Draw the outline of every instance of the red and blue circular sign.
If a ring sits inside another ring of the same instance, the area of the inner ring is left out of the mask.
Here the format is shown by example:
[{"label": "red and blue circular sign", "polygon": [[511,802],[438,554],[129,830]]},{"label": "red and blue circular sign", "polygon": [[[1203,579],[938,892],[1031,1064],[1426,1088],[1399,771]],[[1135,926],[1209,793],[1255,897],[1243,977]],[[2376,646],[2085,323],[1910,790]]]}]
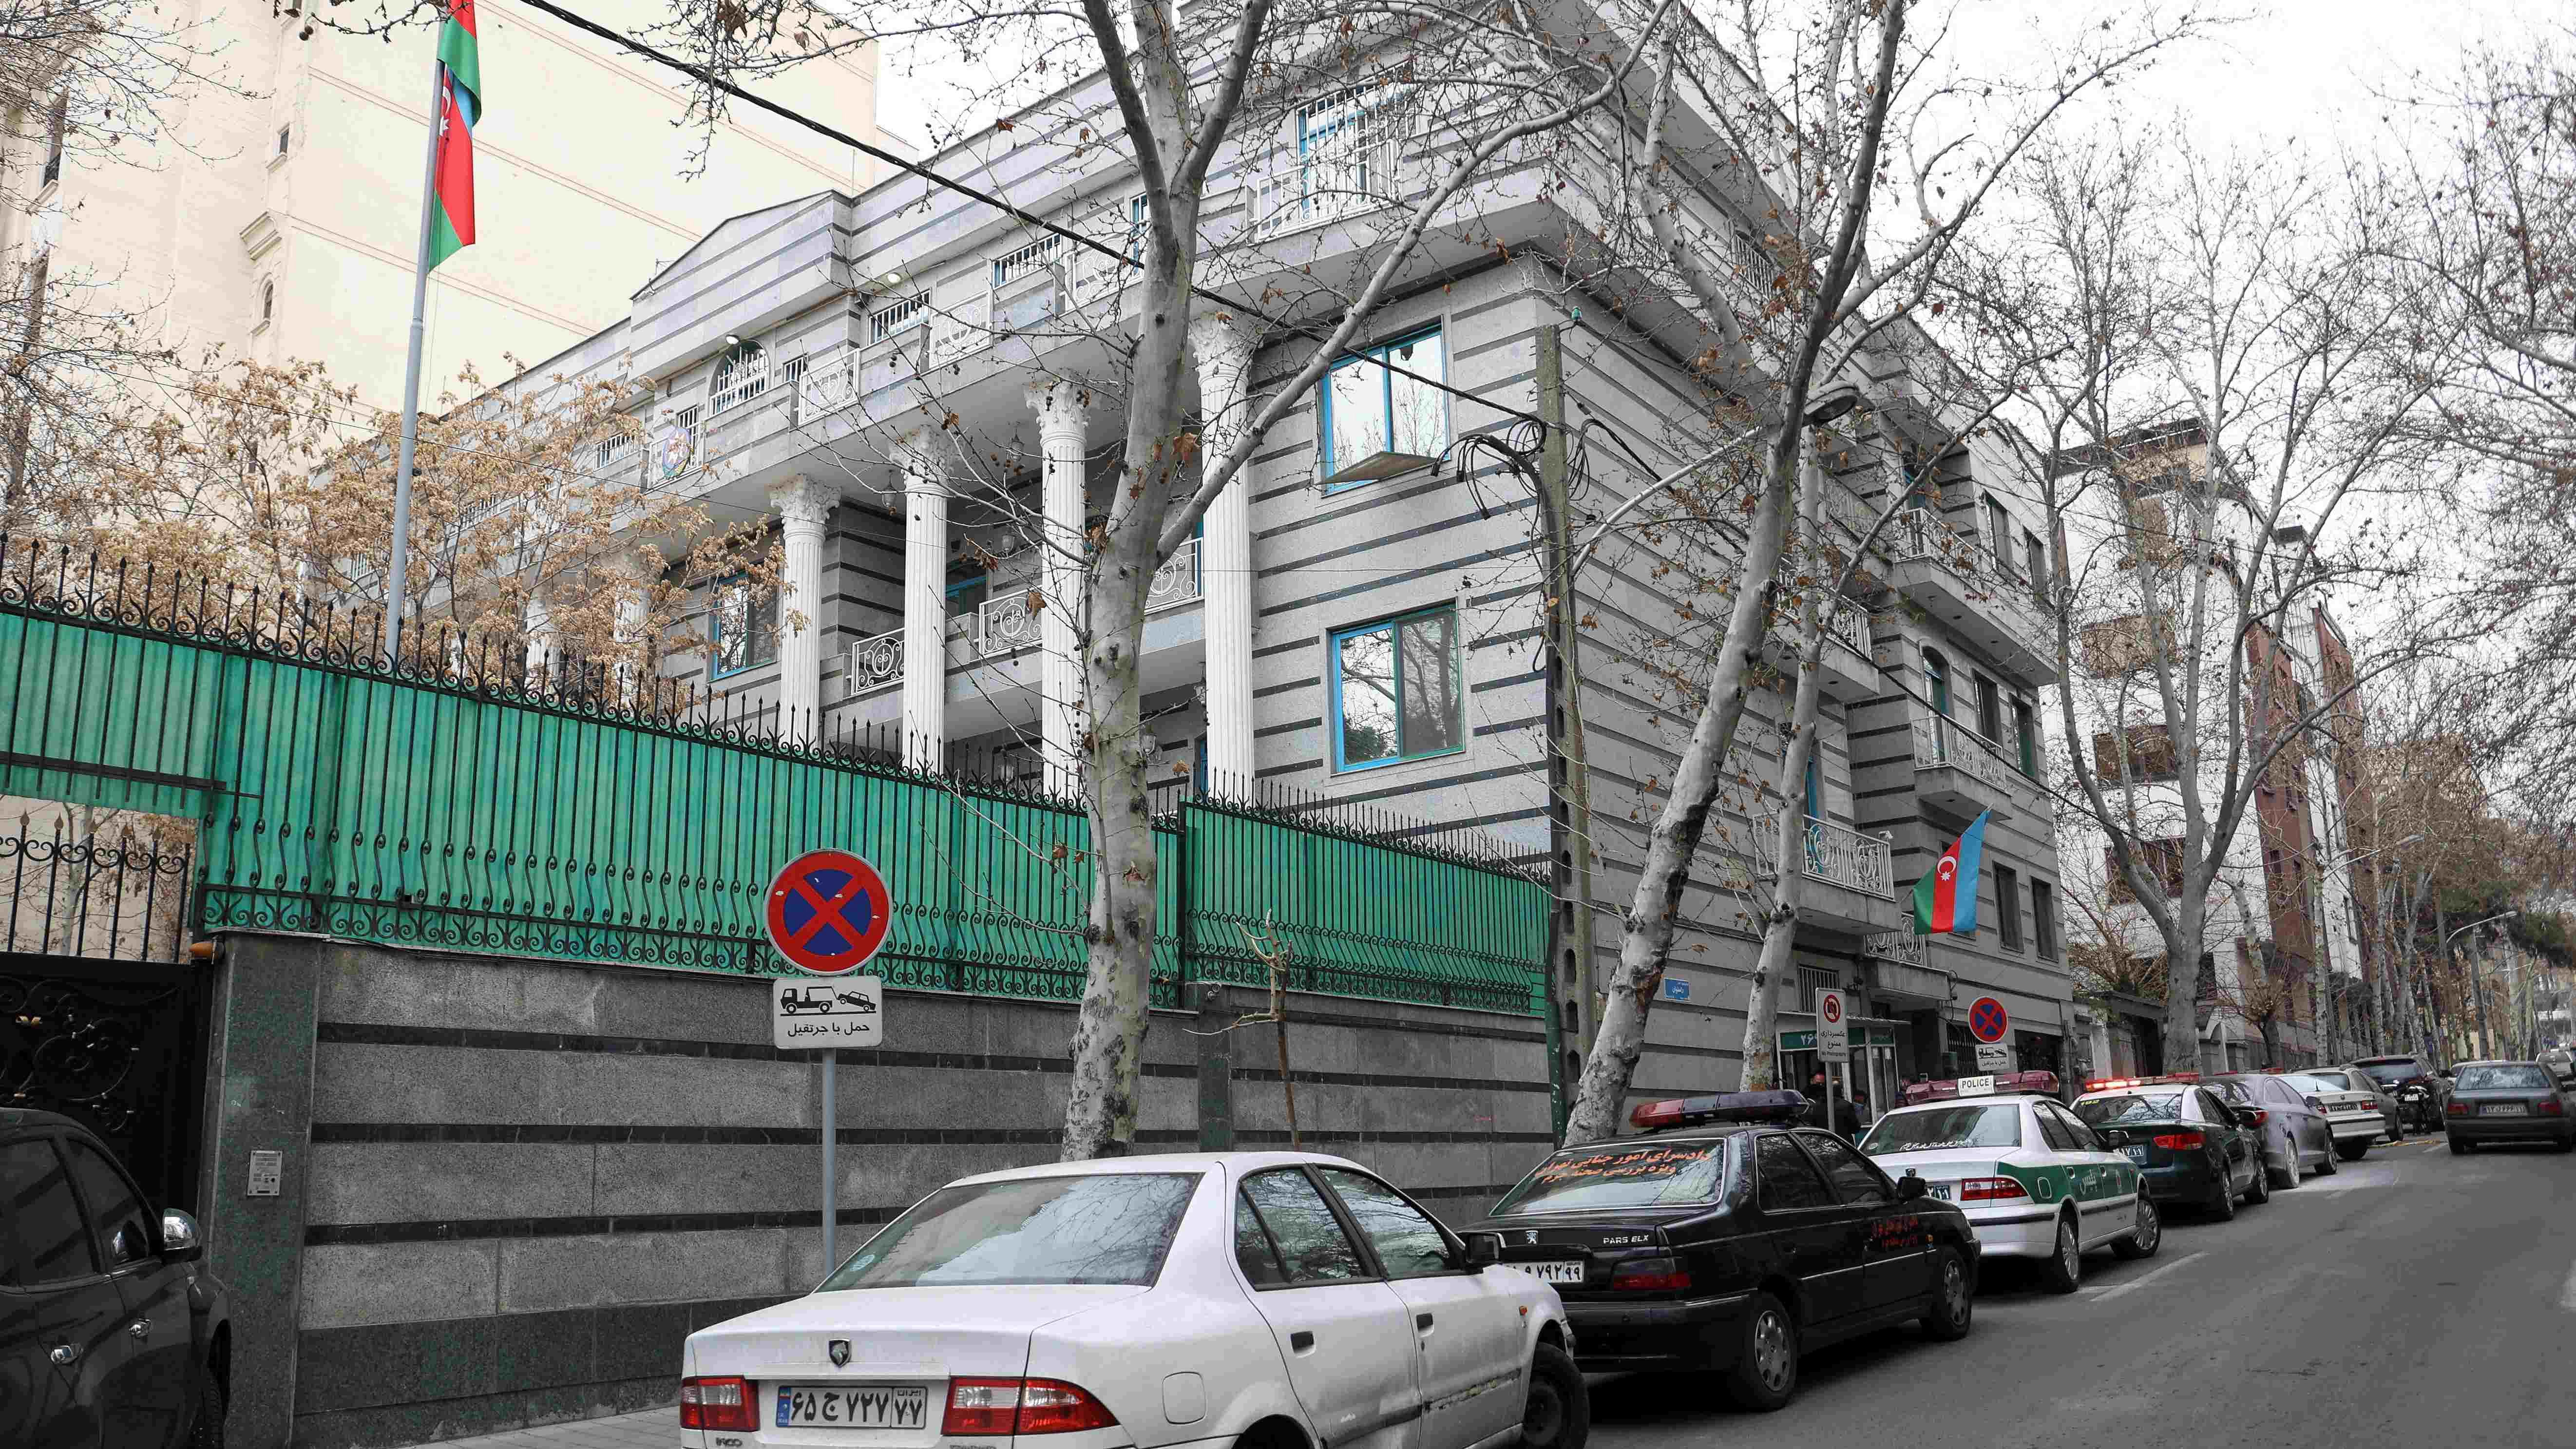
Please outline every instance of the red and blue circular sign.
[{"label": "red and blue circular sign", "polygon": [[791,963],[809,973],[832,975],[848,973],[871,959],[885,943],[893,915],[889,893],[881,874],[865,859],[845,851],[824,848],[795,857],[773,878],[766,902],[765,921],[772,942]]},{"label": "red and blue circular sign", "polygon": [[1972,1036],[1981,1043],[1992,1044],[2002,1042],[2009,1029],[2008,1013],[2002,1003],[1991,997],[1981,997],[1972,1004],[1968,1011],[1967,1026]]}]

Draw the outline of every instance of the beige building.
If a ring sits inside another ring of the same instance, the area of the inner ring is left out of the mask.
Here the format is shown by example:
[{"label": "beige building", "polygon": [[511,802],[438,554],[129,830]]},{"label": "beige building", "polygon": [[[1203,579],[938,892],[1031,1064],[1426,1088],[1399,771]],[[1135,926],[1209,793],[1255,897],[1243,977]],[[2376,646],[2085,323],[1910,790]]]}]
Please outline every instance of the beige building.
[{"label": "beige building", "polygon": [[[170,108],[171,132],[150,154],[99,163],[72,149],[50,182],[41,123],[6,157],[14,195],[35,200],[28,212],[0,208],[0,265],[22,266],[53,237],[52,277],[97,279],[192,358],[205,348],[266,363],[315,358],[381,408],[400,404],[435,36],[425,27],[384,42],[323,32],[299,40],[300,16],[274,16],[267,0],[180,0],[160,12],[172,27],[193,26],[216,71],[247,96],[208,87]],[[434,272],[428,295],[424,399],[430,402],[469,360],[491,381],[507,372],[503,354],[540,361],[626,317],[634,281],[683,254],[711,220],[825,189],[856,192],[879,179],[880,163],[776,118],[738,106],[700,159],[673,75],[509,0],[483,0],[479,17],[486,112],[475,132],[479,241]],[[852,62],[816,62],[765,87],[764,94],[853,135],[875,138],[875,61],[872,52]],[[670,11],[647,0],[596,0],[583,11],[607,25],[646,24]]]}]

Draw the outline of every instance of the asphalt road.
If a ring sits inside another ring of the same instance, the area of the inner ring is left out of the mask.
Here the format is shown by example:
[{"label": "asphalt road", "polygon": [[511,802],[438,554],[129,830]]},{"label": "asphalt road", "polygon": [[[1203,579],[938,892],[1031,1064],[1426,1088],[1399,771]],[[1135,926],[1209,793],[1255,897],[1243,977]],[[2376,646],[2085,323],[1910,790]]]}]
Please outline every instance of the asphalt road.
[{"label": "asphalt road", "polygon": [[2051,1296],[2012,1264],[1987,1273],[1967,1340],[1935,1344],[1910,1325],[1824,1350],[1805,1360],[1798,1398],[1774,1415],[1735,1411],[1695,1376],[1606,1375],[1592,1381],[1593,1449],[1664,1449],[1741,1442],[1932,1449],[2273,1446],[2289,1449],[2452,1449],[2576,1445],[2576,1155],[2516,1145],[2453,1158],[2439,1139],[2417,1137],[2283,1192],[2223,1223],[2170,1213],[2161,1253],[2137,1264],[2089,1254],[2078,1293]]}]

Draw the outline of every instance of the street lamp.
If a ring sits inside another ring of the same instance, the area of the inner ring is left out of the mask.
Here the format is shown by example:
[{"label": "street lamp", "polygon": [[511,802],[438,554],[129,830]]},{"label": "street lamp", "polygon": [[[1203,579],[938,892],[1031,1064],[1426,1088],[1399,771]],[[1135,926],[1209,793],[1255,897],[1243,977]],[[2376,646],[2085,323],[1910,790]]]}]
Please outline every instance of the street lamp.
[{"label": "street lamp", "polygon": [[[2473,955],[2471,963],[2472,973],[2472,993],[2475,1005],[2478,1029],[2482,1050],[2493,1051],[2493,1041],[2488,1026],[2482,984],[2481,955]],[[2517,916],[2521,913],[2518,907],[2457,928],[2443,938],[2440,954],[2446,962],[2451,941],[2463,933],[2491,923]]]}]

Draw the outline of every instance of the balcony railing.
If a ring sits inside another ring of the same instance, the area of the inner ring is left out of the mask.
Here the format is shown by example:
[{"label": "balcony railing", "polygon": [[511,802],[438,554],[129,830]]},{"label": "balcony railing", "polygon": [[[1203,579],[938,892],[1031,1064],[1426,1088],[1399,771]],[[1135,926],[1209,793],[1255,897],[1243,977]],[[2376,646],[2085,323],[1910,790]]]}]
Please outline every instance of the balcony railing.
[{"label": "balcony railing", "polygon": [[1927,966],[1927,938],[1913,933],[1910,929],[1881,933],[1864,938],[1861,952],[1865,956],[1888,960],[1921,968]]},{"label": "balcony railing", "polygon": [[[1886,900],[1894,900],[1890,842],[1831,822],[1809,817],[1805,822],[1803,865],[1806,876]],[[1755,833],[1756,858],[1763,878],[1776,877],[1774,834],[1766,825]]]},{"label": "balcony railing", "polygon": [[[946,631],[953,649],[961,642],[967,658],[986,659],[1010,656],[1042,642],[1042,608],[1032,606],[1029,580],[996,585],[996,594],[971,613],[949,618]],[[903,672],[903,630],[898,628],[858,642],[845,656],[846,697],[854,697],[899,683]],[[1187,541],[1156,573],[1148,589],[1147,612],[1157,612],[1200,599],[1199,540]]]},{"label": "balcony railing", "polygon": [[1915,508],[1901,511],[1887,534],[1889,552],[1894,563],[1934,562],[1989,596],[1992,616],[2037,657],[2054,657],[2055,645],[2040,611],[2047,607],[2046,583],[2020,580],[2013,566],[1995,550],[1983,533],[1959,535],[1928,509]]},{"label": "balcony railing", "polygon": [[1917,714],[1912,722],[1915,769],[1957,768],[2000,792],[2018,797],[2036,789],[2035,783],[2014,764],[2001,748],[1970,727],[1942,716]]}]

